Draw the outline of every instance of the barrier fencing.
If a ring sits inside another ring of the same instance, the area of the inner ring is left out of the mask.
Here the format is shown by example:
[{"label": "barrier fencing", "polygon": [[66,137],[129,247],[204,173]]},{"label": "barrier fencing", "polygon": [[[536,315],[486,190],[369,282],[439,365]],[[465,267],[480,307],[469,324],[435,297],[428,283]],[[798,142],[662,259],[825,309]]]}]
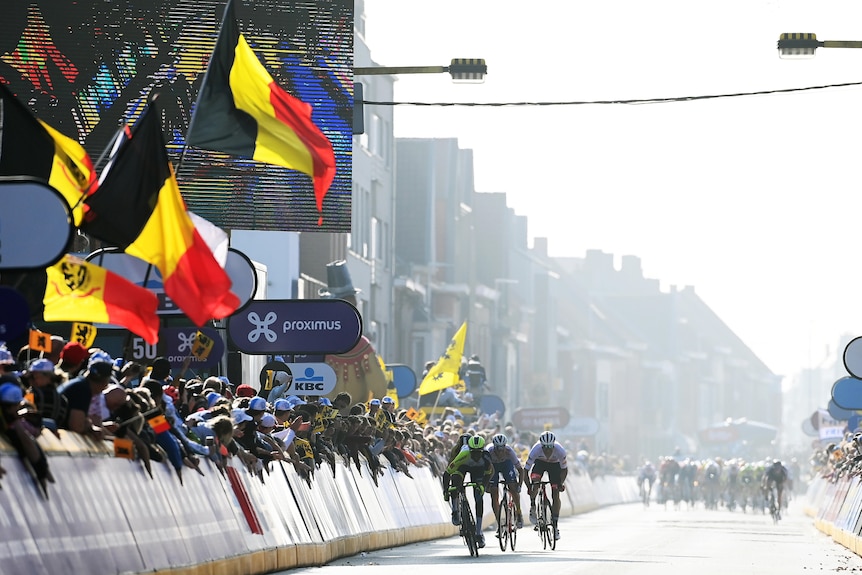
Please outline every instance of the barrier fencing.
[{"label": "barrier fencing", "polygon": [[[48,485],[48,499],[44,498],[12,449],[0,439],[0,461],[8,473],[0,480],[0,574],[52,575],[58,573],[118,574],[157,573],[181,575],[261,574],[295,567],[321,565],[339,557],[458,534],[451,522],[449,505],[443,501],[440,482],[427,467],[411,467],[412,479],[387,467],[375,486],[368,463],[361,460],[361,470],[339,458],[334,475],[327,464],[316,470],[309,486],[288,464],[273,462],[271,473],[264,473],[262,481],[241,465],[231,465],[223,474],[207,459],[200,461],[204,477],[186,468],[181,482],[171,466],[153,463],[151,478],[138,461],[115,457],[110,443],[98,444],[63,430],[59,439],[47,433],[39,440],[48,455],[55,483]],[[569,473],[561,516],[582,513],[603,505],[639,501],[634,477],[595,478]],[[495,523],[489,506],[482,524],[487,527]],[[862,494],[857,483],[854,499]]]}]

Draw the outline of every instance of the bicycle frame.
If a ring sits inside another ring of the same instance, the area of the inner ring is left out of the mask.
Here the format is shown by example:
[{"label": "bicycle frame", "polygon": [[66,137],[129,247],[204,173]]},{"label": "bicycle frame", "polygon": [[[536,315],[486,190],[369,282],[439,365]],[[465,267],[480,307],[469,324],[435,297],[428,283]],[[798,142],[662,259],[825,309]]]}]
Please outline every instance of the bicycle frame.
[{"label": "bicycle frame", "polygon": [[501,550],[505,552],[507,546],[514,552],[517,538],[517,530],[515,526],[515,506],[507,485],[503,484],[502,490],[502,494],[499,501],[499,508],[497,534]]},{"label": "bicycle frame", "polygon": [[466,482],[457,490],[458,504],[461,516],[460,535],[464,540],[472,557],[478,556],[478,540],[476,536],[476,523],[474,519],[472,507],[469,500],[466,495],[466,488],[471,486],[474,490],[482,484],[475,482]]},{"label": "bicycle frame", "polygon": [[552,507],[552,500],[548,494],[550,488],[550,482],[546,480],[538,481],[539,487],[537,495],[537,523],[535,528],[543,545],[544,550],[550,547],[553,551],[556,545],[556,541],[551,513]]}]

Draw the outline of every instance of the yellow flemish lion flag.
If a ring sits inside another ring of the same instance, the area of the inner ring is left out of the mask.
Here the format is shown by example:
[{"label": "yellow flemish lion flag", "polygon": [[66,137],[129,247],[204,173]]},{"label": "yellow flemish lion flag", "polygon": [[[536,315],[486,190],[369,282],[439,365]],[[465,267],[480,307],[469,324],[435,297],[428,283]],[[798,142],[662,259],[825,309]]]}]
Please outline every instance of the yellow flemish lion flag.
[{"label": "yellow flemish lion flag", "polygon": [[97,333],[97,328],[91,324],[75,322],[72,325],[70,341],[79,343],[84,347],[88,349],[93,346]]},{"label": "yellow flemish lion flag", "polygon": [[467,323],[466,320],[452,338],[446,350],[423,379],[418,392],[420,396],[447,388],[458,383],[462,357],[466,339]]},{"label": "yellow flemish lion flag", "polygon": [[158,342],[159,319],[156,313],[158,302],[155,294],[128,281],[115,273],[67,254],[55,265],[47,268],[43,316],[46,321],[75,321],[104,323],[121,326],[142,337],[150,344]]}]

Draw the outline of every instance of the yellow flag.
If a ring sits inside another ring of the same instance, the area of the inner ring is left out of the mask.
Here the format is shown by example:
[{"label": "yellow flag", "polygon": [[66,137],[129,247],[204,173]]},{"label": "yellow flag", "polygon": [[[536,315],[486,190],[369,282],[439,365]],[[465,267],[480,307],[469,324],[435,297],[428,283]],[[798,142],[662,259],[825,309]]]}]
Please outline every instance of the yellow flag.
[{"label": "yellow flag", "polygon": [[94,344],[97,333],[97,328],[91,324],[86,323],[72,322],[70,341],[79,343],[84,347],[89,349]]},{"label": "yellow flag", "polygon": [[455,334],[450,342],[448,347],[421,382],[418,392],[420,396],[447,388],[458,383],[460,379],[459,373],[466,337],[467,325],[466,320]]},{"label": "yellow flag", "polygon": [[199,360],[204,360],[207,358],[214,346],[214,340],[201,331],[197,331],[192,348],[192,355]]}]

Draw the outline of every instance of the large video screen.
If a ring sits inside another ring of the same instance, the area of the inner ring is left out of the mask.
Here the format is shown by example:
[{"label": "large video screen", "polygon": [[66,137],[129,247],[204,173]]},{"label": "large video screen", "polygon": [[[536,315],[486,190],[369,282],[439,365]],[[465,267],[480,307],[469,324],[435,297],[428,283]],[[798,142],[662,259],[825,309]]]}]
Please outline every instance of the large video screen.
[{"label": "large video screen", "polygon": [[0,79],[41,119],[68,136],[79,139],[98,167],[100,158],[124,120],[133,124],[152,94],[158,93],[165,135],[181,189],[189,209],[225,229],[339,232],[350,232],[353,83],[353,0],[232,0],[239,29],[276,82],[291,95],[313,106],[313,120],[332,143],[336,159],[336,177],[324,199],[322,213],[318,212],[311,178],[301,172],[185,146],[185,137],[196,96],[217,38],[226,0],[11,0],[4,2],[0,22]]}]

